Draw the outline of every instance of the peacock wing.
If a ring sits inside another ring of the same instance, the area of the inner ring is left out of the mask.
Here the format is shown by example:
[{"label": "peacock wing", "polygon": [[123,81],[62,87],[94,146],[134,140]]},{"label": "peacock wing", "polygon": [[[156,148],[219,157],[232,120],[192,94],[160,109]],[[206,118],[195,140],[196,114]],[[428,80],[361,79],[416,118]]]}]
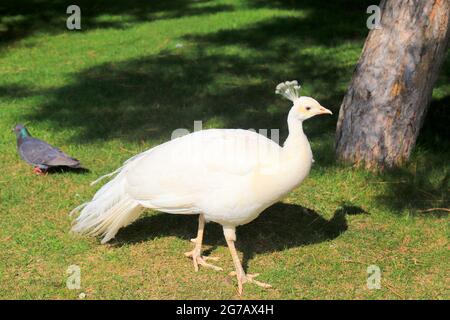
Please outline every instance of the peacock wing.
[{"label": "peacock wing", "polygon": [[218,189],[239,184],[241,179],[272,162],[281,149],[278,144],[254,132],[242,130],[220,130],[212,129],[197,132],[168,142],[143,155],[127,171],[127,191],[136,199],[146,202],[149,207],[156,207],[162,211],[171,212],[175,210],[181,210],[187,213],[197,211],[196,205],[201,197]]}]

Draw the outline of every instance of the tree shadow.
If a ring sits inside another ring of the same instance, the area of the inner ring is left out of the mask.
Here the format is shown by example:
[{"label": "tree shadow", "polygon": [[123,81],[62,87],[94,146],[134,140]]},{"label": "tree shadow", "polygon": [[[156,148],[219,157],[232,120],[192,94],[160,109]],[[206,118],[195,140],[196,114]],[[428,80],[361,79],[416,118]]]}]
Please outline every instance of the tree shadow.
[{"label": "tree shadow", "polygon": [[1,85],[0,88],[0,97],[3,99],[15,99],[28,97],[34,94],[34,92],[27,87],[22,85],[13,84],[11,85]]},{"label": "tree shadow", "polygon": [[[22,97],[28,94],[46,95],[44,102],[32,110],[25,120],[48,122],[54,130],[74,128],[75,135],[70,137],[71,142],[81,144],[116,138],[127,141],[168,141],[173,130],[179,128],[193,129],[193,120],[203,120],[203,128],[215,127],[280,129],[280,143],[287,137],[286,117],[290,103],[274,95],[274,88],[280,81],[298,79],[303,85],[302,94],[312,96],[334,111],[334,116],[306,121],[304,129],[313,145],[316,162],[321,168],[334,165],[333,141],[338,108],[352,74],[353,65],[338,60],[349,60],[346,56],[337,56],[338,50],[347,51],[346,43],[362,44],[367,33],[365,11],[370,2],[350,0],[339,2],[304,0],[300,1],[277,1],[247,0],[246,5],[251,8],[267,7],[302,10],[302,15],[270,18],[248,26],[201,34],[184,34],[179,39],[185,46],[180,49],[163,50],[158,54],[126,61],[101,64],[74,74],[71,83],[63,87],[38,92],[19,86],[1,91],[2,97]],[[448,98],[433,103],[418,142],[419,147],[431,148],[437,152],[435,158],[430,151],[419,165],[424,166],[421,183],[409,170],[385,173],[384,179],[388,181],[406,180],[406,189],[400,184],[393,183],[378,201],[396,210],[410,206],[412,197],[418,197],[417,190],[425,188],[425,192],[436,192],[436,183],[430,183],[434,188],[428,188],[426,180],[437,180],[431,177],[437,170],[444,170],[448,153],[443,153],[443,142],[448,141],[448,125],[441,113],[435,116],[436,105],[443,106],[448,104]],[[174,1],[153,1],[149,11],[126,3],[108,5],[102,1],[98,5],[101,10],[92,10],[94,18],[98,13],[116,15],[127,12],[138,19],[147,19],[149,14],[156,18],[173,17],[189,14],[189,8],[197,8],[192,2]],[[211,10],[232,10],[206,1],[199,1]],[[440,81],[447,81],[449,68]],[[439,196],[446,192],[444,179],[444,189],[439,189]],[[192,14],[203,14],[193,9]],[[54,13],[60,9],[49,9]]]},{"label": "tree shadow", "polygon": [[450,95],[448,95],[439,99],[433,99],[429,107],[424,123],[417,141],[417,145],[430,151],[438,153],[441,152],[450,152],[450,140],[447,138],[450,137],[450,128],[448,124],[450,123]]},{"label": "tree shadow", "polygon": [[391,211],[401,213],[405,210],[412,214],[418,214],[431,217],[448,215],[448,212],[434,212],[426,213],[425,210],[435,208],[450,208],[450,168],[445,162],[443,165],[441,155],[448,159],[450,153],[444,154],[432,155],[428,153],[414,158],[408,166],[400,168],[393,169],[381,175],[382,181],[386,186],[386,191],[381,195],[376,198],[377,202],[382,205],[388,207]]},{"label": "tree shadow", "polygon": [[[42,93],[50,98],[28,117],[29,121],[49,121],[55,129],[73,127],[81,128],[78,135],[73,137],[74,143],[88,143],[94,140],[117,138],[135,141],[153,139],[162,141],[169,139],[173,130],[177,128],[192,128],[194,120],[202,120],[205,127],[251,128],[280,129],[282,143],[287,135],[286,117],[290,103],[274,95],[274,88],[280,81],[296,78],[300,75],[308,75],[308,79],[300,77],[299,81],[310,80],[304,94],[310,94],[335,111],[335,116],[309,120],[304,127],[310,139],[333,140],[338,102],[345,91],[339,84],[351,74],[351,67],[336,64],[333,55],[318,55],[314,53],[296,53],[299,46],[305,46],[294,31],[299,22],[288,17],[268,21],[243,29],[219,32],[202,36],[184,36],[182,40],[190,43],[193,49],[187,52],[167,51],[160,54],[119,63],[108,63],[85,70],[77,74],[72,84]],[[216,53],[236,43],[251,48],[253,54],[249,56]],[[332,143],[324,143],[328,153],[332,154]],[[267,40],[262,47],[256,39],[263,37]],[[214,48],[214,53],[207,53],[208,48]],[[224,83],[223,78],[234,79]]]},{"label": "tree shadow", "polygon": [[418,138],[417,143],[409,163],[400,168],[396,168],[382,173],[380,177],[387,190],[382,195],[377,197],[378,203],[396,212],[402,212],[406,210],[413,214],[434,217],[447,216],[448,212],[442,211],[424,212],[424,210],[435,208],[450,208],[450,168],[449,164],[450,154],[450,130],[448,126],[450,122],[450,111],[448,107],[450,102],[450,96],[432,101],[427,113],[424,125]]},{"label": "tree shadow", "polygon": [[[347,230],[346,214],[359,214],[364,212],[361,208],[344,205],[336,211],[330,220],[323,218],[315,211],[293,204],[277,203],[263,212],[257,219],[246,225],[237,228],[237,248],[244,253],[243,264],[246,269],[249,262],[255,255],[280,251],[291,248],[329,241],[334,239]],[[147,241],[159,237],[175,236],[188,241],[195,236],[198,225],[197,215],[174,215],[162,213],[156,213],[142,218],[125,228],[120,230],[112,244],[119,246]],[[207,254],[218,246],[226,246],[221,225],[214,223],[209,223],[206,227],[203,245],[211,247],[204,252]]]},{"label": "tree shadow", "polygon": [[[343,3],[307,0],[297,1],[273,1],[247,0],[247,5],[252,8],[268,7],[302,9],[306,16],[272,18],[243,28],[226,30],[202,35],[184,35],[181,40],[186,41],[194,50],[166,50],[160,54],[118,63],[107,63],[90,68],[74,75],[74,81],[70,85],[39,93],[49,96],[48,100],[27,117],[32,121],[50,121],[54,127],[72,127],[81,128],[79,135],[72,138],[75,143],[87,143],[99,139],[119,138],[136,141],[150,139],[167,140],[174,128],[192,128],[193,120],[202,120],[212,126],[244,128],[281,128],[281,141],[287,136],[286,119],[288,103],[273,95],[273,89],[280,81],[296,78],[306,85],[302,93],[318,98],[322,104],[336,112],[334,116],[306,122],[305,129],[311,139],[331,140],[334,133],[338,107],[346,89],[341,85],[350,79],[352,66],[336,63],[335,50],[327,53],[326,48],[333,48],[348,41],[362,41],[368,30],[365,25],[365,10],[370,1],[347,0]],[[160,1],[152,2],[151,6],[134,0],[146,9],[137,5],[96,2],[95,10],[86,10],[89,19],[89,14],[118,14],[126,12],[124,6],[136,16],[152,13],[163,13],[177,16],[188,15],[194,4],[207,4],[205,14],[212,8],[229,10],[206,0],[193,2],[177,1],[172,2]],[[20,9],[10,3],[2,8],[8,13],[16,10],[35,13],[34,1],[22,0],[24,4]],[[27,92],[37,93],[22,87],[10,87],[0,91],[2,96],[23,97]],[[237,46],[251,50],[249,55],[231,54],[219,54],[231,46]],[[49,9],[41,12],[54,12],[65,2],[61,0],[53,3]],[[322,54],[298,50],[311,47],[325,48]],[[87,9],[93,4],[86,2]],[[231,79],[224,83],[223,78]]]},{"label": "tree shadow", "polygon": [[[199,15],[233,10],[232,5],[215,4],[208,0],[198,0],[194,1],[184,0],[154,0],[150,1],[136,0],[120,1],[98,0],[94,1],[84,0],[71,1],[65,0],[40,1],[36,0],[4,0],[0,5],[0,46],[8,45],[37,33],[57,34],[65,32],[69,32],[66,27],[66,20],[69,16],[66,12],[67,7],[73,4],[79,5],[81,12],[82,31],[103,28],[123,29],[140,22]],[[102,19],[107,16],[117,17],[113,19]]]},{"label": "tree shadow", "polygon": [[[312,45],[339,46],[344,42],[364,40],[370,30],[366,26],[367,15],[365,9],[374,2],[370,0],[346,0],[338,2],[315,0],[267,1],[261,0],[248,0],[247,5],[254,9],[269,8],[285,9],[302,12],[301,16],[283,17],[277,17],[244,29],[232,30],[226,30],[199,38],[219,44],[230,43],[253,47],[264,50],[269,47],[282,50],[285,58],[294,56],[299,48]],[[284,39],[289,39],[289,43],[287,43]],[[280,54],[276,51],[274,56]]]},{"label": "tree shadow", "polygon": [[[275,96],[273,92],[277,84],[288,79],[297,79],[306,84],[302,94],[315,96],[324,105],[336,111],[346,88],[340,85],[351,77],[352,66],[337,62],[335,47],[347,41],[362,41],[367,31],[365,24],[366,1],[346,1],[346,6],[337,5],[328,1],[304,1],[290,1],[287,6],[293,10],[301,9],[306,13],[298,17],[285,17],[271,18],[249,26],[204,34],[186,34],[180,38],[187,49],[165,50],[155,55],[118,63],[108,63],[90,68],[74,75],[74,80],[69,85],[42,93],[49,96],[49,100],[37,108],[35,113],[30,115],[29,120],[49,121],[56,127],[78,127],[81,134],[73,139],[77,143],[87,143],[93,140],[116,138],[131,140],[152,138],[163,140],[169,139],[171,131],[177,128],[192,128],[193,120],[201,120],[212,126],[243,128],[280,128],[282,141],[287,134],[286,119],[289,103]],[[337,111],[334,116],[308,121],[304,129],[312,139],[324,136],[329,140],[334,133]],[[186,7],[194,4],[188,2],[176,2],[159,1],[152,4],[150,11],[174,14],[190,14]],[[128,12],[123,6],[133,8],[133,14],[146,11],[128,4],[115,4],[105,10],[101,1],[103,14],[115,14],[122,11]],[[264,8],[268,3],[250,0],[243,2],[251,8]],[[226,51],[235,46],[247,50],[248,54]],[[231,9],[201,1],[209,5],[204,8]],[[274,1],[271,6],[284,6],[284,2]],[[319,54],[314,50],[300,50],[312,47],[318,47]]]},{"label": "tree shadow", "polygon": [[[278,82],[272,80],[260,85],[248,83],[219,87],[214,85],[218,74],[232,76],[241,72],[258,73],[258,67],[250,62],[234,57],[216,55],[204,57],[198,56],[192,58],[169,54],[118,64],[107,64],[87,70],[78,75],[76,83],[53,91],[43,92],[51,97],[48,102],[40,106],[38,112],[30,115],[27,121],[51,121],[53,128],[81,127],[80,134],[72,139],[76,143],[88,143],[92,141],[119,137],[126,140],[147,139],[169,139],[173,130],[177,128],[192,128],[194,120],[202,120],[207,126],[210,119],[219,119],[219,125],[223,127],[248,128],[283,128],[283,136],[287,135],[286,116],[290,104],[274,96],[273,89]],[[322,118],[320,127],[308,123],[306,127],[310,137],[319,136],[325,132],[324,127],[328,127],[328,132],[332,131],[333,119]],[[314,57],[304,57],[302,64],[306,70],[316,63]],[[275,105],[275,109],[271,111],[266,110]],[[330,66],[330,72],[337,71]],[[271,77],[268,71],[267,78]]]}]

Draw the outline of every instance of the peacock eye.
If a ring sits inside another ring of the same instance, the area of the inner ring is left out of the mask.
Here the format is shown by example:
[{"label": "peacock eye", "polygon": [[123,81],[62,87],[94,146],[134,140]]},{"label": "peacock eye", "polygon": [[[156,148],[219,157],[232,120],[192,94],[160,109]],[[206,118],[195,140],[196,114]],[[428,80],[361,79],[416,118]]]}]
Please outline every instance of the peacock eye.
[{"label": "peacock eye", "polygon": [[308,112],[311,108],[312,107],[306,107],[306,109]]}]

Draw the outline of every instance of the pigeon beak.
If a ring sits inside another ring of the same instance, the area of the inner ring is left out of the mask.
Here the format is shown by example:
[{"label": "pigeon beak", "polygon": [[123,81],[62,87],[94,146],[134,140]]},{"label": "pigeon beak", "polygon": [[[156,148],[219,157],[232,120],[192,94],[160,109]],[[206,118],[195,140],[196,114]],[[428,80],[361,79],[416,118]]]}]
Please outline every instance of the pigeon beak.
[{"label": "pigeon beak", "polygon": [[319,113],[317,114],[328,114],[332,115],[332,112],[330,110],[323,107],[320,107],[319,109]]}]

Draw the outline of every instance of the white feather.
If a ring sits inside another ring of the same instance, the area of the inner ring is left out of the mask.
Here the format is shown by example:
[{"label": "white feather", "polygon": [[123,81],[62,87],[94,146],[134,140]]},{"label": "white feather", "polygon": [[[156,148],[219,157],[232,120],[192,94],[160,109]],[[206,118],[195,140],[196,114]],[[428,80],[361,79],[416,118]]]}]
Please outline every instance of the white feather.
[{"label": "white feather", "polygon": [[[295,102],[288,115],[289,136],[283,147],[269,139],[252,131],[225,129],[213,129],[196,132],[165,143],[135,156],[126,161],[123,166],[97,180],[116,174],[114,178],[98,190],[91,201],[76,208],[73,212],[81,212],[71,230],[78,233],[103,236],[102,244],[112,239],[120,228],[129,224],[139,217],[142,211],[147,208],[174,214],[195,214],[202,213],[207,221],[214,221],[226,227],[233,227],[248,223],[254,219],[267,207],[278,201],[294,188],[308,175],[312,162],[312,155],[309,143],[302,129],[302,121],[312,116],[314,108],[303,115],[298,105],[303,101],[310,105],[323,109],[313,98],[302,97]],[[278,85],[277,90],[286,96],[295,100],[298,95],[299,86],[295,81]]]}]

